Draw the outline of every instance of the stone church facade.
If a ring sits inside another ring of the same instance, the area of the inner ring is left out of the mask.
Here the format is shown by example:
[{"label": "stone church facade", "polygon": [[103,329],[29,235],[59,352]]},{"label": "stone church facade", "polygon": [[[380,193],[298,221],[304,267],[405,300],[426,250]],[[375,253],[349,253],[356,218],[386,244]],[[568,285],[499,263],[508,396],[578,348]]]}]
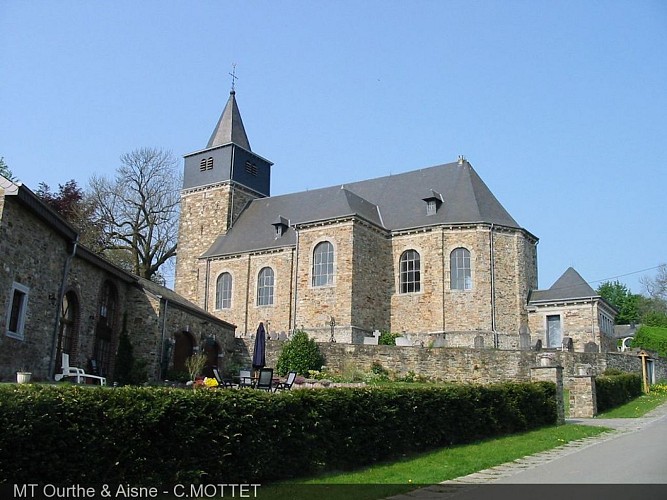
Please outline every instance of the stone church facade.
[{"label": "stone church facade", "polygon": [[237,336],[254,332],[259,322],[267,323],[273,336],[302,328],[318,340],[360,343],[375,330],[403,333],[428,344],[472,346],[474,337],[484,338],[486,346],[519,348],[520,332],[529,344],[528,293],[537,288],[537,237],[519,225],[502,206],[466,159],[395,175],[280,196],[270,196],[271,162],[251,151],[233,91],[206,148],[185,156],[175,290],[208,312],[237,326]]}]

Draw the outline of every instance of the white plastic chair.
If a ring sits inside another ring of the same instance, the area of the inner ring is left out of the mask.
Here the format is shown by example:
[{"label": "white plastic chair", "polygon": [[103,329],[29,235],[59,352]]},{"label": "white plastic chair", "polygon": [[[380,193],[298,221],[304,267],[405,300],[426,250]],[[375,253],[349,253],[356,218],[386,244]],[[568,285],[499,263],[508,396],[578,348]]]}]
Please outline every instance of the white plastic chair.
[{"label": "white plastic chair", "polygon": [[90,374],[86,374],[82,368],[72,367],[69,364],[69,354],[62,353],[62,373],[55,375],[54,380],[59,381],[65,377],[71,377],[76,379],[76,383],[81,383],[82,379],[90,378],[91,379],[95,379],[100,381],[100,385],[106,385],[106,378],[99,376]]}]

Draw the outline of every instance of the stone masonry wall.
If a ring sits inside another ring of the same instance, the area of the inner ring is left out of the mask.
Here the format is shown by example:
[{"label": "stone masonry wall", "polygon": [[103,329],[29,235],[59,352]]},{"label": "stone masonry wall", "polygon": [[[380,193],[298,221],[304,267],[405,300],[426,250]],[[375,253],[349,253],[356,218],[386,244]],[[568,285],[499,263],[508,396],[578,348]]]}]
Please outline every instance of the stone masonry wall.
[{"label": "stone masonry wall", "polygon": [[198,273],[198,259],[210,246],[218,236],[226,231],[229,217],[230,195],[231,190],[229,182],[213,187],[181,193],[178,244],[174,288],[176,292],[192,302],[197,303],[197,288],[200,277]]},{"label": "stone masonry wall", "polygon": [[204,281],[204,275],[199,272],[200,266],[199,258],[214,242],[218,236],[225,233],[249,201],[257,197],[257,195],[235,184],[227,182],[216,185],[182,192],[181,200],[178,244],[174,290],[187,299],[196,304],[200,304],[203,299],[199,294],[199,283]]},{"label": "stone masonry wall", "polygon": [[[462,348],[442,348],[357,345],[334,343],[317,343],[324,357],[327,369],[337,373],[356,368],[368,373],[373,363],[377,362],[396,376],[404,376],[411,373],[436,380],[459,382],[490,383],[506,381],[530,381],[532,367],[539,366],[538,352],[521,350],[476,349]],[[633,373],[641,373],[641,366],[638,357],[619,353],[586,353],[561,351],[553,354],[554,358],[552,364],[562,366],[565,386],[569,388],[581,365],[591,365],[593,375],[600,375],[609,367]],[[267,341],[266,358],[267,366],[275,367],[284,343],[276,340]],[[254,346],[252,339],[238,339],[237,352],[241,357],[236,361],[248,365]],[[667,369],[667,360],[655,360],[656,371]]]},{"label": "stone masonry wall", "polygon": [[[67,244],[46,225],[29,211],[19,205],[14,198],[2,196],[3,201],[0,223],[0,253],[2,259],[0,269],[0,380],[16,380],[15,372],[24,369],[31,371],[36,379],[47,378],[53,334],[53,325],[60,309],[57,299],[67,253]],[[6,335],[12,287],[15,282],[28,288],[23,339],[16,339]]]}]

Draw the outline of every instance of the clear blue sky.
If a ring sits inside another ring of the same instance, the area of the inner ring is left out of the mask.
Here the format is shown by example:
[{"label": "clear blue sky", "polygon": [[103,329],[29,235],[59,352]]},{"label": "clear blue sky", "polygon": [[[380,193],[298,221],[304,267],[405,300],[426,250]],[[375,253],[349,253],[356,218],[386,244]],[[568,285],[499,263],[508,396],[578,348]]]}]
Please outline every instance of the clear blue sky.
[{"label": "clear blue sky", "polygon": [[230,92],[232,63],[237,63],[237,99],[253,151],[273,161],[272,194],[281,194],[376,177],[453,161],[464,154],[507,210],[524,227],[538,237],[539,286],[546,289],[571,265],[596,288],[599,280],[618,278],[636,293],[641,292],[639,277],[656,271],[638,272],[667,262],[666,192],[667,186],[667,1],[650,1],[447,1],[346,1],[46,1],[0,0],[0,153],[17,177],[34,190],[42,180],[54,188],[72,178],[85,187],[91,174],[113,175],[121,154],[143,146],[170,149],[177,157],[204,148]]}]

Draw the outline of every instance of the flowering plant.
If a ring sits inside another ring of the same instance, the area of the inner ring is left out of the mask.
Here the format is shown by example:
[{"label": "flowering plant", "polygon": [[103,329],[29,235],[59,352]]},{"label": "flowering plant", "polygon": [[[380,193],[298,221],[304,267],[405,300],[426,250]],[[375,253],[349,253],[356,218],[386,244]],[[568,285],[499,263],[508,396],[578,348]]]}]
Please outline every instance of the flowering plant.
[{"label": "flowering plant", "polygon": [[203,381],[203,385],[210,388],[216,387],[219,385],[216,379],[215,378],[205,377]]}]

